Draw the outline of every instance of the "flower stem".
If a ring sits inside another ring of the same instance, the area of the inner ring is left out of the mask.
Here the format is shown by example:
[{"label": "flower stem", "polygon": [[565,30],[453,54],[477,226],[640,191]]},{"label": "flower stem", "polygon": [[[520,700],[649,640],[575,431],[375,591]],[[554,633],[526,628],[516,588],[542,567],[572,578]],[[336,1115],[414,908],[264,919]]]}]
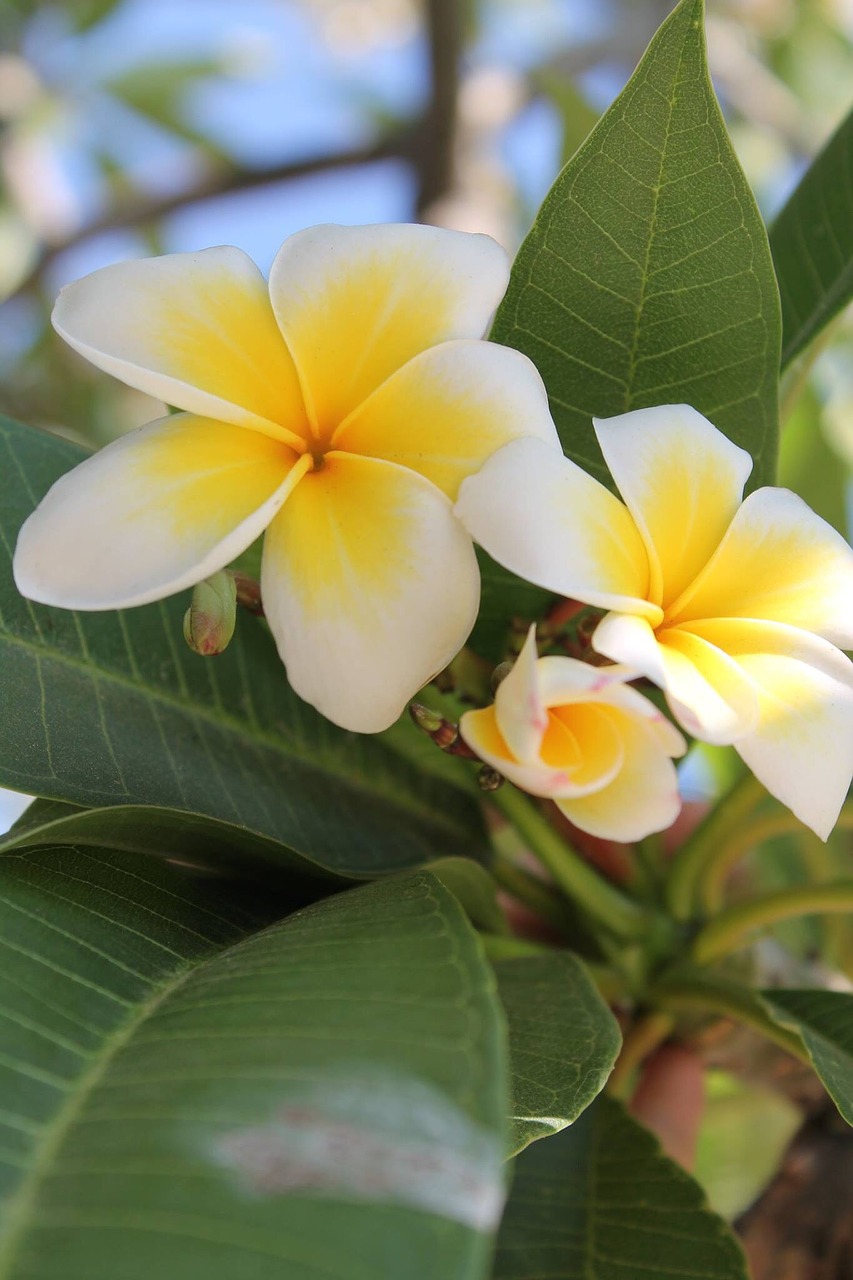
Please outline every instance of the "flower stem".
[{"label": "flower stem", "polygon": [[601,877],[564,841],[530,801],[522,793],[508,785],[491,795],[490,799],[516,829],[531,851],[551,873],[554,879],[567,896],[612,933],[625,939],[639,938],[645,934],[649,921],[648,913]]},{"label": "flower stem", "polygon": [[754,901],[736,905],[723,912],[703,928],[694,941],[693,958],[697,964],[708,964],[729,954],[745,945],[754,932],[767,928],[783,920],[809,914],[853,911],[853,881],[839,881],[825,885],[797,886],[776,892]]},{"label": "flower stem", "polygon": [[720,1014],[754,1029],[805,1064],[812,1065],[799,1035],[774,1021],[758,993],[713,972],[683,970],[670,973],[651,989],[649,997],[657,1007],[674,1013],[685,1012],[690,1013],[703,1009]]},{"label": "flower stem", "polygon": [[530,940],[493,934],[486,932],[480,932],[479,936],[488,958],[493,961],[551,954],[554,949],[545,945]]},{"label": "flower stem", "polygon": [[504,855],[496,852],[489,868],[494,879],[503,891],[528,908],[541,919],[559,930],[566,926],[566,912],[563,902],[548,885]]},{"label": "flower stem", "polygon": [[676,1020],[671,1013],[656,1010],[639,1017],[626,1033],[623,1046],[607,1084],[607,1091],[623,1101],[629,1096],[636,1071],[649,1056],[669,1035]]},{"label": "flower stem", "polygon": [[717,860],[725,857],[731,835],[740,829],[744,821],[766,795],[764,788],[750,773],[745,773],[719,802],[689,840],[681,848],[674,859],[667,886],[667,899],[673,915],[679,920],[689,920],[698,904],[698,888]]},{"label": "flower stem", "polygon": [[[726,878],[738,860],[765,841],[786,834],[807,831],[794,815],[786,811],[779,811],[762,817],[740,831],[735,832],[705,869],[702,891],[702,898],[709,911],[717,911],[721,906]],[[853,829],[853,807],[842,811],[837,824],[837,829]]]}]

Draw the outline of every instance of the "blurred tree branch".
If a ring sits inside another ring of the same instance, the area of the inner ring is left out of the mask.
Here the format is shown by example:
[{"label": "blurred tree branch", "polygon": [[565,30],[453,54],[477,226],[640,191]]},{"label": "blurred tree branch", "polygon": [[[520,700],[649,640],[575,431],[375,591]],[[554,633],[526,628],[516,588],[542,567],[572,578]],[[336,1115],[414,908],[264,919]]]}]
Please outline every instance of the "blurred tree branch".
[{"label": "blurred tree branch", "polygon": [[424,114],[417,166],[419,182],[416,210],[419,216],[451,188],[453,180],[454,145],[456,132],[459,83],[459,65],[462,43],[462,7],[457,0],[425,0],[425,21],[429,46],[432,86],[430,102]]},{"label": "blurred tree branch", "polygon": [[391,158],[415,162],[419,129],[410,127],[392,132],[370,145],[262,168],[247,168],[239,166],[216,167],[192,187],[163,197],[149,198],[141,194],[121,199],[101,216],[81,226],[64,240],[45,246],[29,273],[20,283],[16,292],[24,292],[37,285],[44,271],[62,253],[94,236],[112,230],[155,223],[165,216],[196,202],[224,195],[238,193],[323,172],[366,164]]},{"label": "blurred tree branch", "polygon": [[462,31],[462,17],[457,0],[425,0],[424,15],[432,80],[431,97],[419,121],[391,131],[371,144],[262,168],[218,164],[190,188],[166,196],[148,197],[140,193],[120,198],[99,217],[83,225],[61,241],[43,247],[35,263],[15,291],[20,294],[38,286],[45,270],[65,251],[101,233],[122,228],[150,226],[187,205],[215,197],[247,191],[324,172],[359,166],[387,159],[399,159],[413,165],[418,181],[416,212],[418,217],[452,185]]}]

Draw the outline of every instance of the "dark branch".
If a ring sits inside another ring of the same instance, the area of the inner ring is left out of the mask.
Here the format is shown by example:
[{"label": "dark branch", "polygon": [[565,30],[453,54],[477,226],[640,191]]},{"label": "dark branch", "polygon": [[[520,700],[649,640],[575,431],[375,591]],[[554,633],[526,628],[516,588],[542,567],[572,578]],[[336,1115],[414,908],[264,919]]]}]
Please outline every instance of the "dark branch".
[{"label": "dark branch", "polygon": [[86,224],[62,241],[44,248],[38,259],[16,291],[21,293],[36,284],[45,269],[65,251],[94,236],[111,230],[154,223],[166,216],[193,203],[229,194],[242,192],[327,171],[352,167],[391,158],[415,162],[415,140],[420,131],[409,127],[396,132],[366,147],[332,153],[261,169],[248,169],[240,167],[216,168],[193,187],[164,197],[153,198],[137,197],[120,201],[101,217]]},{"label": "dark branch", "polygon": [[456,133],[459,80],[459,63],[462,38],[461,28],[464,6],[457,0],[426,0],[426,21],[432,80],[432,95],[421,126],[422,132],[416,162],[420,180],[417,202],[417,211],[419,215],[451,188],[453,179],[454,142]]}]

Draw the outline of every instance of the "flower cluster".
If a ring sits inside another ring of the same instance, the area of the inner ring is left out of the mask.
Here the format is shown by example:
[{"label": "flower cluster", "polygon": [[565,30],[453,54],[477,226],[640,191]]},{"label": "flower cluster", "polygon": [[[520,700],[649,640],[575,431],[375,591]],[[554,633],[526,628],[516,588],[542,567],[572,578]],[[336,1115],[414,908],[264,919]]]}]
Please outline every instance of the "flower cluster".
[{"label": "flower cluster", "polygon": [[120,438],[56,483],[21,530],[14,565],[17,587],[31,599],[68,608],[102,610],[144,604],[198,584],[227,566],[265,532],[261,577],[264,611],[294,690],[338,725],[364,733],[390,726],[413,694],[455,656],[476,620],[480,584],[473,542],[515,573],[555,593],[606,610],[591,643],[612,665],[594,667],[566,657],[537,658],[533,632],[491,707],[464,715],[460,731],[477,754],[525,790],[552,798],[584,830],[629,841],[671,825],[679,806],[673,759],[686,745],[677,729],[629,683],[643,676],[663,689],[673,716],[689,734],[708,742],[732,744],[766,787],[823,837],[831,830],[853,774],[853,666],[840,649],[853,644],[853,553],[842,539],[789,491],[763,488],[742,499],[752,460],[697,412],[685,405],[642,409],[594,425],[621,500],[563,455],[541,379],[526,356],[482,339],[509,277],[506,256],[489,238],[418,226],[323,227],[291,236],[274,261],[269,283],[239,249],[221,248],[105,267],[62,291],[54,311],[54,326],[68,343],[97,366],[182,411]]}]

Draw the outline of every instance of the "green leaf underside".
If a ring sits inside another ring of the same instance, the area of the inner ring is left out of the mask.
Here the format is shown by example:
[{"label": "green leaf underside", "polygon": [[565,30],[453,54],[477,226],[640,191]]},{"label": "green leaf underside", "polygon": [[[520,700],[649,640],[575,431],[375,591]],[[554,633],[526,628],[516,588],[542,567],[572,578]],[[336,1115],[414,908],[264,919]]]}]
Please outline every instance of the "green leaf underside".
[{"label": "green leaf underside", "polygon": [[570,954],[554,952],[547,955],[497,961],[494,966],[509,1027],[512,1105],[510,1151],[516,1153],[535,1140],[558,1132],[573,1122],[601,1091],[612,1069],[621,1044],[621,1036],[617,1022],[590,979],[582,963]]},{"label": "green leaf underside", "polygon": [[787,366],[853,297],[853,115],[851,111],[808,170],[771,227],[770,240],[780,291],[783,322],[782,366]]},{"label": "green leaf underside", "polygon": [[542,373],[565,452],[585,469],[609,482],[590,420],[657,404],[690,403],[756,459],[751,484],[773,481],[778,437],[777,388],[781,329],[778,296],[765,228],[731,145],[707,74],[701,0],[683,0],[657,33],[633,77],[555,183],[517,257],[507,294],[497,313],[491,338],[526,352]]},{"label": "green leaf underside", "polygon": [[242,939],[231,906],[163,864],[130,855],[66,848],[33,850],[0,866],[0,1080],[0,1185],[7,1200],[0,1231],[1,1280],[151,1280],[152,1275],[195,1280],[296,1280],[384,1280],[391,1274],[418,1280],[480,1280],[487,1262],[488,1234],[502,1203],[505,1096],[501,1016],[489,967],[457,903],[431,875],[418,873],[354,889]]},{"label": "green leaf underside", "polygon": [[567,1130],[530,1147],[517,1158],[513,1189],[499,1234],[494,1280],[657,1280],[748,1280],[741,1249],[723,1221],[707,1208],[703,1193],[693,1179],[661,1153],[656,1140],[611,1099],[602,1096]]},{"label": "green leaf underside", "polygon": [[763,993],[765,1001],[779,1021],[799,1032],[813,1063],[816,1072],[846,1122],[853,1125],[853,996],[844,992],[805,990],[770,990]]},{"label": "green leaf underside", "polygon": [[371,737],[346,733],[324,719],[291,691],[270,635],[255,619],[241,617],[237,635],[223,656],[201,659],[182,643],[182,597],[123,612],[83,614],[35,605],[19,596],[11,578],[11,554],[20,524],[52,482],[85,456],[79,448],[29,428],[0,419],[0,471],[6,479],[0,527],[5,548],[0,574],[0,692],[0,786],[90,807],[148,804],[219,819],[283,844],[336,872],[365,876],[400,869],[443,854],[480,854],[486,843],[477,802],[456,789],[423,774]]}]

